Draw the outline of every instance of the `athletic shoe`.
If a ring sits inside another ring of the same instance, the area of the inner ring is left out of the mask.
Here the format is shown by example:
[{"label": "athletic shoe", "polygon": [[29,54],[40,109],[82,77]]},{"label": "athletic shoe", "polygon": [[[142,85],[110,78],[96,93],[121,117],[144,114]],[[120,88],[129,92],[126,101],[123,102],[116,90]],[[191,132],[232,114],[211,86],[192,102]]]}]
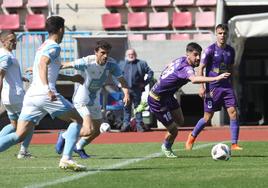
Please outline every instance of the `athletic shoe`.
[{"label": "athletic shoe", "polygon": [[69,169],[75,171],[85,171],[86,169],[86,167],[82,165],[77,164],[75,161],[71,160],[61,159],[59,164],[59,168],[64,169]]},{"label": "athletic shoe", "polygon": [[55,146],[56,153],[61,154],[62,154],[64,148],[65,142],[65,140],[62,135],[64,132],[62,131],[60,131],[58,135],[58,139],[57,142]]},{"label": "athletic shoe", "polygon": [[196,138],[192,136],[192,134],[191,132],[188,136],[188,138],[185,144],[185,149],[188,150],[192,150],[194,143]]},{"label": "athletic shoe", "polygon": [[173,152],[171,148],[167,149],[169,148],[166,148],[164,144],[162,144],[161,149],[163,153],[164,153],[167,158],[177,158],[177,157],[174,152]]},{"label": "athletic shoe", "polygon": [[76,147],[75,145],[74,152],[76,153],[81,157],[79,158],[86,159],[90,158],[90,155],[87,154],[84,149],[79,149],[79,151]]},{"label": "athletic shoe", "polygon": [[237,144],[232,144],[231,146],[231,150],[242,150],[244,149]]},{"label": "athletic shoe", "polygon": [[19,151],[19,153],[17,155],[17,159],[31,159],[36,157],[32,156],[30,152],[26,151]]}]

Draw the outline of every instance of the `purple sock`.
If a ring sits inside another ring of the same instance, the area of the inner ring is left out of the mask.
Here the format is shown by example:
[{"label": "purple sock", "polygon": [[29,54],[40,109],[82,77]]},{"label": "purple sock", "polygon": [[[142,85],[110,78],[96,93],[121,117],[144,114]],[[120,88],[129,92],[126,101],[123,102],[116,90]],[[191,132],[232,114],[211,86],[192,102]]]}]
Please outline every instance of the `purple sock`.
[{"label": "purple sock", "polygon": [[197,123],[194,128],[192,132],[192,136],[195,137],[197,137],[201,131],[202,131],[206,124],[205,119],[203,118],[201,118]]},{"label": "purple sock", "polygon": [[164,144],[167,149],[170,149],[172,147],[173,143],[168,142],[170,141],[165,140],[163,144]]},{"label": "purple sock", "polygon": [[231,136],[232,144],[236,144],[238,140],[239,132],[239,128],[238,121],[236,120],[230,120],[230,124]]}]

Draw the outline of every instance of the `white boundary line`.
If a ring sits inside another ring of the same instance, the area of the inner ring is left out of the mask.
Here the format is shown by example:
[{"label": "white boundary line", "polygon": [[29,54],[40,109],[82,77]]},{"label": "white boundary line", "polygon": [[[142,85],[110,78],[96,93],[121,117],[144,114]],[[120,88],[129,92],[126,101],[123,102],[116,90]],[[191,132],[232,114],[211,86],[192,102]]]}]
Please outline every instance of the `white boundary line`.
[{"label": "white boundary line", "polygon": [[[131,164],[136,163],[142,161],[149,160],[163,155],[162,151],[157,153],[154,153],[146,156],[142,158],[134,159],[127,160],[113,165],[104,167],[97,170],[84,172],[79,173],[72,176],[67,176],[53,181],[40,183],[26,186],[23,188],[42,188],[47,186],[56,185],[62,183],[68,182],[79,179],[84,177],[102,172],[105,170],[110,170],[119,168],[127,166]],[[197,145],[192,149],[196,150],[208,147],[213,145],[217,143],[218,142],[212,142],[214,143],[209,143],[198,145]],[[176,151],[182,151],[185,149],[176,149],[178,150],[173,150]]]}]

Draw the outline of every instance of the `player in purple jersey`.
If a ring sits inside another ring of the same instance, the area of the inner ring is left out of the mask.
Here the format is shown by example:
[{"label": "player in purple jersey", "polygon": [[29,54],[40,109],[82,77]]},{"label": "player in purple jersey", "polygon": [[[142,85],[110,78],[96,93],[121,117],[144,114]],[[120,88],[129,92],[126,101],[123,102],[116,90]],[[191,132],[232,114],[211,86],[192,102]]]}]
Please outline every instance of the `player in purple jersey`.
[{"label": "player in purple jersey", "polygon": [[174,60],[163,70],[157,83],[154,85],[149,93],[148,99],[148,103],[150,110],[156,117],[167,129],[167,133],[163,144],[161,148],[166,157],[171,158],[175,158],[177,157],[174,153],[171,148],[176,137],[178,132],[177,127],[183,124],[184,119],[181,108],[178,102],[174,97],[174,93],[182,86],[189,82],[196,83],[200,83],[218,81],[226,79],[230,76],[230,73],[224,73],[219,75],[215,77],[195,76],[194,67],[199,66],[200,61],[200,57],[202,49],[200,45],[196,43],[189,43],[186,48],[186,56],[181,57]]},{"label": "player in purple jersey", "polygon": [[[223,107],[225,107],[228,113],[230,120],[231,139],[232,141],[231,150],[242,150],[242,148],[237,144],[239,135],[239,124],[237,116],[237,104],[233,88],[232,89],[231,78],[230,76],[229,78],[224,80],[208,83],[206,85],[202,84],[200,89],[199,94],[204,100],[204,116],[197,123],[193,131],[189,135],[185,145],[186,150],[191,150],[196,139],[199,134],[203,129],[211,120],[213,116],[215,111],[219,111]],[[203,76],[205,69],[206,76],[210,77],[214,77],[224,72],[232,72],[232,68],[234,63],[235,52],[233,48],[226,44],[228,33],[228,29],[227,25],[221,24],[216,26],[216,37],[217,41],[206,49],[202,57],[199,69],[198,75]]]}]

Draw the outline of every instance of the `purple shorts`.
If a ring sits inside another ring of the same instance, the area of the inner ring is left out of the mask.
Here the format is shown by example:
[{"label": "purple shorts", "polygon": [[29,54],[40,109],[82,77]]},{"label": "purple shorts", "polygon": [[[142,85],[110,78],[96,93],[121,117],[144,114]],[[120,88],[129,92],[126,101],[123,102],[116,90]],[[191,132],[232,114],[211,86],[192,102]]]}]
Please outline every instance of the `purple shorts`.
[{"label": "purple shorts", "polygon": [[150,110],[161,123],[166,127],[170,125],[174,120],[170,112],[177,109],[181,107],[180,106],[178,102],[173,96],[165,97],[164,97],[159,100],[156,99],[149,95],[148,98],[148,104],[150,108]]},{"label": "purple shorts", "polygon": [[206,95],[204,102],[204,111],[207,112],[211,112],[220,111],[222,107],[228,108],[231,107],[236,107],[237,105],[236,98],[234,92],[232,88],[213,88],[210,92],[210,93]]}]

